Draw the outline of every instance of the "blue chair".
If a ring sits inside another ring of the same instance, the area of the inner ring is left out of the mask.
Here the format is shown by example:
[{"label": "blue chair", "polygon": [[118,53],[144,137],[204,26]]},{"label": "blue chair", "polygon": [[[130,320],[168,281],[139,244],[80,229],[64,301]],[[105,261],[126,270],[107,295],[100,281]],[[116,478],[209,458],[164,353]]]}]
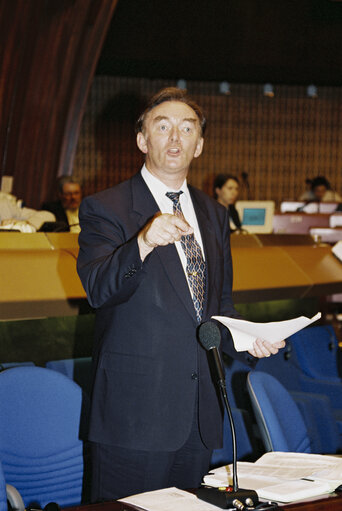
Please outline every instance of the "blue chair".
[{"label": "blue chair", "polygon": [[7,511],[8,508],[7,503],[6,483],[1,463],[0,464],[0,511]]},{"label": "blue chair", "polygon": [[[237,448],[237,459],[241,460],[253,458],[253,448],[248,431],[248,426],[247,426],[249,417],[245,410],[235,408],[231,408],[236,434]],[[232,437],[230,424],[227,413],[225,410],[223,426],[223,448],[213,450],[211,461],[211,467],[216,467],[230,464],[233,460]]]},{"label": "blue chair", "polygon": [[78,358],[74,358],[58,360],[54,360],[46,362],[45,367],[54,370],[66,375],[78,384],[89,396],[91,392],[92,378],[92,357],[80,357]]},{"label": "blue chair", "polygon": [[35,365],[34,362],[30,361],[25,361],[27,362],[12,362],[0,363],[0,371],[19,366],[33,366]]},{"label": "blue chair", "polygon": [[[272,357],[260,359],[257,363],[256,370],[268,373],[275,377],[290,393],[300,408],[308,429],[312,430],[316,428],[316,440],[313,445],[314,452],[334,452],[335,438],[335,431],[338,431],[337,450],[342,450],[342,410],[338,405],[339,403],[342,407],[342,388],[341,383],[334,378],[334,380],[313,378],[304,373],[297,355],[297,351],[294,344],[298,344],[293,339],[297,334],[287,339],[286,347]],[[317,408],[315,425],[312,422],[312,408],[316,406]],[[323,433],[326,428],[331,429],[331,434],[329,437]],[[312,327],[302,331],[307,331],[310,335],[310,330],[318,328],[320,332],[322,327]],[[305,339],[306,347],[310,348],[310,338]],[[304,343],[304,334],[302,333],[300,338]],[[317,352],[315,357],[319,358],[319,352]],[[327,332],[331,331],[330,327],[327,327]],[[324,351],[327,352],[327,343]]]},{"label": "blue chair", "polygon": [[33,503],[41,508],[53,501],[63,507],[81,504],[84,469],[83,454],[83,443],[80,438],[82,403],[82,390],[76,383],[60,373],[45,368],[22,366],[0,372],[0,397],[1,407],[0,430],[0,454],[6,483],[14,486],[20,492],[26,508]]},{"label": "blue chair", "polygon": [[[264,451],[259,439],[255,437],[255,421],[247,389],[246,380],[250,367],[236,359],[224,355],[224,363],[225,377],[228,399],[230,404],[235,425],[237,440],[237,453],[238,459],[243,460],[256,461]],[[224,465],[232,461],[231,431],[228,417],[225,410],[223,428],[223,448],[213,451],[212,466]]]},{"label": "blue chair", "polygon": [[8,511],[8,509],[15,511],[25,511],[24,503],[21,496],[17,490],[12,485],[6,484],[5,478],[1,462],[0,463],[0,511]]},{"label": "blue chair", "polygon": [[269,374],[257,371],[249,373],[247,379],[247,388],[250,396],[256,419],[266,451],[304,452],[311,453],[310,440],[306,426],[298,407],[289,393],[281,383]]},{"label": "blue chair", "polygon": [[289,337],[292,348],[296,355],[297,361],[302,371],[307,377],[319,380],[323,380],[334,381],[342,385],[342,380],[339,373],[338,362],[338,354],[339,350],[338,343],[333,327],[330,325],[315,326],[304,329]]}]

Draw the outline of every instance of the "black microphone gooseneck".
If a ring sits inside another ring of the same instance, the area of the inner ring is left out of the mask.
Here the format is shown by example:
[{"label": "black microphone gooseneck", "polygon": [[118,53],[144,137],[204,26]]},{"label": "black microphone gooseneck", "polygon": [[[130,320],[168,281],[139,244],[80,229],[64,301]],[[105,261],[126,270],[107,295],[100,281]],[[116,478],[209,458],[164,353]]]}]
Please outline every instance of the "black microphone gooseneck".
[{"label": "black microphone gooseneck", "polygon": [[249,507],[258,505],[258,496],[254,490],[239,489],[238,485],[237,470],[237,446],[235,426],[227,394],[225,380],[225,376],[219,350],[221,339],[221,334],[219,328],[214,322],[209,321],[201,324],[199,328],[199,339],[203,347],[212,355],[214,363],[216,382],[220,389],[224,404],[227,411],[231,429],[232,438],[233,460],[233,490],[228,492],[223,492],[215,488],[199,488],[197,492],[197,496],[202,499],[220,507],[227,508],[233,506],[238,509],[238,504],[243,505],[239,509],[244,509],[246,505]]},{"label": "black microphone gooseneck", "polygon": [[231,428],[232,436],[233,462],[233,488],[234,492],[238,490],[237,469],[237,450],[236,433],[230,405],[228,399],[225,381],[225,376],[220,354],[218,350],[221,340],[221,334],[217,325],[212,322],[204,322],[199,329],[199,338],[203,347],[212,354],[215,366],[215,370],[217,378],[217,383],[219,386],[227,412]]}]

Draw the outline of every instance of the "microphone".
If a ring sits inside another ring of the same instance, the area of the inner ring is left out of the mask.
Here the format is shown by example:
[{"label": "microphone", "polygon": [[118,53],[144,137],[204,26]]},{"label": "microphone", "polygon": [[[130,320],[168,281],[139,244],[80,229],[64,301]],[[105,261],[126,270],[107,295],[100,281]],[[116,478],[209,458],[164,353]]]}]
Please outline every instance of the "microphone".
[{"label": "microphone", "polygon": [[197,491],[197,497],[205,501],[224,509],[234,508],[237,509],[245,509],[247,505],[249,508],[259,504],[257,493],[253,490],[242,489],[238,487],[237,468],[237,450],[236,433],[230,405],[228,399],[226,388],[224,371],[219,351],[218,349],[221,342],[221,334],[219,328],[214,322],[208,321],[200,325],[198,334],[200,342],[213,358],[215,371],[216,382],[220,390],[228,416],[231,428],[233,456],[233,488],[228,487],[223,490],[211,487],[202,486]]},{"label": "microphone", "polygon": [[209,321],[201,324],[199,328],[199,339],[203,347],[212,354],[214,362],[216,375],[217,379],[217,383],[221,389],[226,390],[225,381],[225,376],[221,359],[218,349],[220,345],[221,341],[221,334],[219,329],[217,325]]}]

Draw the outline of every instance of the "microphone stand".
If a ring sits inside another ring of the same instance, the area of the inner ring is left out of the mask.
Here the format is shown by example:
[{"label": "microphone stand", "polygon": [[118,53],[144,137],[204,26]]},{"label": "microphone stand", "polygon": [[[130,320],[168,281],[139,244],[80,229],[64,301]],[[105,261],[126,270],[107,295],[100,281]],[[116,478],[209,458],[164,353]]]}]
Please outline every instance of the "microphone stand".
[{"label": "microphone stand", "polygon": [[220,382],[219,386],[220,386],[221,393],[225,406],[228,416],[231,429],[232,439],[233,461],[232,466],[233,464],[233,491],[236,492],[238,491],[237,463],[237,444],[235,427],[231,410],[228,399],[225,383]]},{"label": "microphone stand", "polygon": [[237,466],[237,446],[235,426],[228,398],[225,382],[225,377],[219,352],[216,347],[209,350],[213,355],[217,377],[217,385],[219,386],[223,400],[228,416],[230,424],[232,437],[233,459],[233,487],[227,487],[222,490],[217,488],[202,486],[197,491],[197,497],[205,501],[224,509],[231,509],[232,507],[239,510],[243,510],[247,508],[255,508],[259,503],[258,495],[254,490],[242,489],[238,487]]}]

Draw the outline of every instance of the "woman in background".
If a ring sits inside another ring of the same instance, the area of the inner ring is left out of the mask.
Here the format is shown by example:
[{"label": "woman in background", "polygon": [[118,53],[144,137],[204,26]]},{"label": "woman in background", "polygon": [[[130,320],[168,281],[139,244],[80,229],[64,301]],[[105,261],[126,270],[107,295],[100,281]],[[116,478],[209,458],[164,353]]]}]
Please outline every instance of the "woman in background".
[{"label": "woman in background", "polygon": [[218,174],[215,179],[213,186],[214,198],[221,204],[228,209],[230,220],[231,231],[242,230],[242,226],[240,218],[238,213],[235,207],[235,203],[238,197],[240,184],[238,178],[232,175],[228,174]]}]

